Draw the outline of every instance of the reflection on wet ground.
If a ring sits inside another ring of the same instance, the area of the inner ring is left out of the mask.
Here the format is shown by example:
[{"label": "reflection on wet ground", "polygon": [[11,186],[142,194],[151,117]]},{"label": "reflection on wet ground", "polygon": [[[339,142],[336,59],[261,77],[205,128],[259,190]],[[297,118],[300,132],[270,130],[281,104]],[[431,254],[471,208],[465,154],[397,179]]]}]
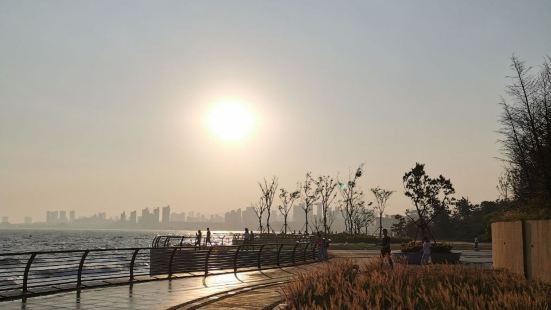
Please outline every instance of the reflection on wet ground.
[{"label": "reflection on wet ground", "polygon": [[[194,277],[139,283],[129,285],[115,286],[82,290],[80,294],[76,292],[61,293],[53,295],[29,298],[26,302],[14,301],[0,303],[0,309],[165,309],[185,303],[214,294],[258,284],[267,284],[287,281],[298,273],[313,270],[319,266],[314,264],[259,271],[241,272],[236,274],[232,273],[213,275],[206,277]],[[337,250],[330,253],[338,259],[347,258],[362,262],[377,258],[380,253],[376,250],[363,250],[359,251]],[[480,251],[467,251],[462,251],[462,262],[466,264],[473,264],[491,267],[491,251],[486,250]]]},{"label": "reflection on wet ground", "polygon": [[265,270],[261,272],[257,271],[213,275],[206,277],[197,277],[176,279],[171,281],[167,280],[139,283],[131,285],[115,286],[82,290],[78,299],[77,292],[61,293],[52,295],[29,298],[26,302],[14,301],[0,303],[0,309],[165,309],[206,296],[233,289],[257,284],[287,281],[300,270],[311,270],[312,264],[299,267],[286,267],[282,269]]}]

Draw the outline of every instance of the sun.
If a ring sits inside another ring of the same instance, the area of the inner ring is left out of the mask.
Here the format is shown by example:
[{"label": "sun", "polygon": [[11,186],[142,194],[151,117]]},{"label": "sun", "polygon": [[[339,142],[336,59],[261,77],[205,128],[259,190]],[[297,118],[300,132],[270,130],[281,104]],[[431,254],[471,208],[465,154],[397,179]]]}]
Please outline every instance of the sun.
[{"label": "sun", "polygon": [[224,100],[216,103],[211,107],[207,115],[207,125],[213,135],[224,141],[236,141],[243,140],[252,130],[254,123],[254,118],[253,114],[246,106],[243,102],[236,100]]}]

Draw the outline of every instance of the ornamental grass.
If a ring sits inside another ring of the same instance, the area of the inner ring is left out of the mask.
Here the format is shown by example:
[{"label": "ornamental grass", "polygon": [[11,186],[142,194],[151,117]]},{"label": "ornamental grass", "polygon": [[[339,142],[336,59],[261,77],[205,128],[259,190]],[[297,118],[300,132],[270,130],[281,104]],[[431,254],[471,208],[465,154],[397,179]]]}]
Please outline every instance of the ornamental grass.
[{"label": "ornamental grass", "polygon": [[349,261],[329,262],[317,270],[299,275],[297,281],[290,283],[283,288],[288,309],[470,309],[474,310],[491,309],[551,309],[551,291],[549,286],[540,282],[526,280],[520,276],[503,270],[491,270],[458,265],[445,265],[411,266],[396,263],[393,270],[385,265],[382,269],[377,261],[358,266]]}]

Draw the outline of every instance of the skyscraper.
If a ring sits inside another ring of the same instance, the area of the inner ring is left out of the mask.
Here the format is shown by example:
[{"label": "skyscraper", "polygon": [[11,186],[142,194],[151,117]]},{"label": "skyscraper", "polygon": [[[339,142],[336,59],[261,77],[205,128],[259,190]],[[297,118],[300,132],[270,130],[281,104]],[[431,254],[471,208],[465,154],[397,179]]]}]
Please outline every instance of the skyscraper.
[{"label": "skyscraper", "polygon": [[59,222],[63,223],[67,223],[68,221],[67,215],[66,211],[60,211],[59,214]]},{"label": "skyscraper", "polygon": [[129,223],[132,224],[136,224],[137,220],[137,211],[133,210],[135,211],[131,211],[129,219]]},{"label": "skyscraper", "polygon": [[170,206],[167,206],[162,208],[162,224],[164,225],[168,225],[170,221]]},{"label": "skyscraper", "polygon": [[153,210],[152,224],[153,222],[153,224],[157,224],[159,223],[160,215],[160,208],[158,207]]}]

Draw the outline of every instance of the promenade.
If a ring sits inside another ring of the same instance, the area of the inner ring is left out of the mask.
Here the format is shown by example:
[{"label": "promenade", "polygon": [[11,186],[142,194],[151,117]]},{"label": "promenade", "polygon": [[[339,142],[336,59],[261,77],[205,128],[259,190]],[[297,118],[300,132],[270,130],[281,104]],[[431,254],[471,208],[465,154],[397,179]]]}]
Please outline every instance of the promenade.
[{"label": "promenade", "polygon": [[[75,291],[50,295],[28,298],[25,302],[18,300],[0,303],[0,309],[167,309],[171,308],[184,309],[191,309],[195,308],[208,309],[238,308],[243,309],[261,309],[282,299],[278,287],[291,280],[296,274],[318,268],[320,263],[303,265],[270,269],[259,271],[252,271],[212,275],[205,277],[200,276],[138,283],[131,285],[125,285],[85,289],[79,294]],[[336,250],[331,252],[335,259],[351,259],[361,263],[365,262],[378,256],[378,251],[374,250],[360,251]],[[491,265],[491,251],[463,251],[462,263],[481,265],[488,267]]]}]

